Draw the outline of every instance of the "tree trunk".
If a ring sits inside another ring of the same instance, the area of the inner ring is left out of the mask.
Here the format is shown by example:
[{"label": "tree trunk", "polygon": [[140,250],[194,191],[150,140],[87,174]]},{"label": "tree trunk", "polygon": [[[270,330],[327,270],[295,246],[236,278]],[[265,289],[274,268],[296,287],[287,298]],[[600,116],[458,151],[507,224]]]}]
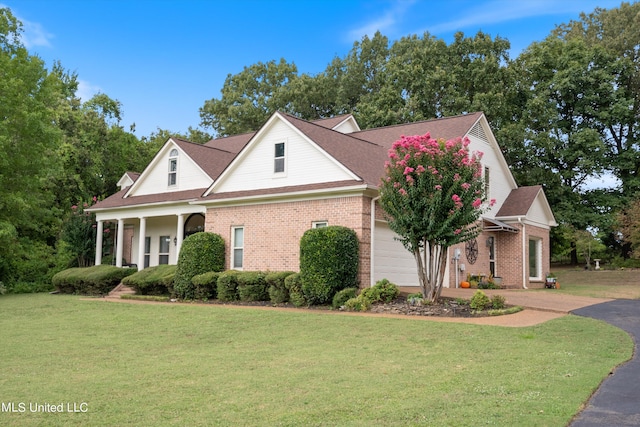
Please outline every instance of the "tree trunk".
[{"label": "tree trunk", "polygon": [[414,257],[416,260],[419,280],[423,297],[426,300],[430,302],[436,302],[440,296],[443,284],[447,258],[447,248],[432,242],[424,241],[422,248],[414,251]]}]

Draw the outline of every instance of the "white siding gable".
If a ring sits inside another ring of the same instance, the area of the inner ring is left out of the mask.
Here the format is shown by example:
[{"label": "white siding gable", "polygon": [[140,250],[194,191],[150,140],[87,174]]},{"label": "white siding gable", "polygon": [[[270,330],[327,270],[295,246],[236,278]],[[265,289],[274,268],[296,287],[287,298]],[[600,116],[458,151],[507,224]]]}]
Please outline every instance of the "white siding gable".
[{"label": "white siding gable", "polygon": [[353,117],[354,116],[349,116],[349,118],[339,124],[332,129],[342,133],[347,134],[354,132],[360,131],[360,129],[357,123]]},{"label": "white siding gable", "polygon": [[493,219],[496,214],[513,189],[518,188],[501,151],[486,122],[486,119],[481,118],[479,122],[471,129],[467,135],[471,142],[469,147],[471,152],[478,151],[483,153],[482,162],[483,167],[489,167],[489,192],[487,199],[495,199],[497,203],[484,215]]},{"label": "white siding gable", "polygon": [[[127,196],[136,196],[188,190],[208,187],[212,183],[212,179],[182,150],[170,139],[156,156],[133,186]],[[176,181],[176,185],[169,185],[169,164],[170,154],[173,149],[178,150],[177,162]]]},{"label": "white siding gable", "polygon": [[549,207],[547,200],[542,191],[540,191],[536,197],[529,210],[526,217],[527,221],[533,223],[537,226],[545,228],[549,228],[556,225],[555,221]]},{"label": "white siding gable", "polygon": [[[284,121],[276,114],[270,121],[254,138],[214,185],[211,190],[215,193],[241,191],[292,186],[357,179],[357,177],[302,134],[290,124]],[[274,173],[275,150],[276,144],[285,143],[284,172],[280,173]]]}]

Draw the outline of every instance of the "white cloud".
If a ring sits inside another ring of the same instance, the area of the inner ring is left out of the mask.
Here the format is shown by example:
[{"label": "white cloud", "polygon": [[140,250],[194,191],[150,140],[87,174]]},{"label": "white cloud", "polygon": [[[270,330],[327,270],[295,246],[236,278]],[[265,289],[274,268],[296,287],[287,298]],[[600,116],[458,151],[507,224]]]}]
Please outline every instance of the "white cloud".
[{"label": "white cloud", "polygon": [[[22,24],[23,31],[20,39],[24,46],[29,49],[38,46],[51,47],[51,41],[54,37],[54,35],[46,31],[46,29],[39,23],[29,21],[17,15],[12,11],[14,15]],[[0,8],[10,8],[7,5],[0,3]]]},{"label": "white cloud", "polygon": [[376,31],[380,31],[382,34],[393,32],[393,28],[400,23],[405,13],[410,6],[415,3],[415,0],[397,0],[392,6],[392,8],[385,11],[382,16],[376,18],[370,22],[364,24],[358,28],[349,31],[346,37],[348,41],[359,40],[366,36],[370,38],[374,35]]},{"label": "white cloud", "polygon": [[523,0],[515,1],[491,0],[477,6],[464,8],[459,18],[451,21],[444,22],[426,29],[432,34],[455,31],[467,28],[473,28],[532,17],[565,14],[575,14],[576,20],[580,12],[591,12],[600,2],[568,0],[561,1],[555,0]]},{"label": "white cloud", "polygon": [[86,102],[98,93],[102,92],[102,89],[98,86],[92,85],[88,82],[80,79],[78,79],[78,89],[76,95],[80,98],[82,102]]},{"label": "white cloud", "polygon": [[51,43],[50,40],[54,38],[54,35],[46,31],[40,23],[36,23],[24,20],[21,20],[23,24],[24,31],[22,35],[22,41],[26,48],[32,48],[38,46],[51,47]]}]

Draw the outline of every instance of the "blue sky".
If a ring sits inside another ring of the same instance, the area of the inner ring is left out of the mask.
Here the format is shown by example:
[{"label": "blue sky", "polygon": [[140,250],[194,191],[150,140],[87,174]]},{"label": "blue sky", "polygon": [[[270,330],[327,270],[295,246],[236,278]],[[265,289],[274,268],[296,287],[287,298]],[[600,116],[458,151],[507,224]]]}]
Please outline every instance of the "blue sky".
[{"label": "blue sky", "polygon": [[339,0],[258,1],[242,0],[213,1],[197,0],[0,0],[0,7],[9,7],[24,25],[23,43],[50,66],[57,59],[65,69],[76,72],[80,81],[79,93],[85,101],[98,91],[122,102],[124,115],[121,123],[128,129],[135,122],[137,137],[147,136],[158,128],[185,133],[189,126],[198,127],[200,120],[198,110],[206,100],[219,97],[226,75],[240,73],[244,66],[282,58],[297,65],[299,73],[320,73],[335,56],[344,57],[356,41],[379,30],[391,40],[426,31],[449,42],[457,30],[470,36],[481,30],[491,35],[507,38],[511,42],[513,59],[532,42],[542,40],[558,24],[577,19],[582,11],[589,13],[596,7],[611,8],[620,6],[620,0],[393,0],[361,1]]}]

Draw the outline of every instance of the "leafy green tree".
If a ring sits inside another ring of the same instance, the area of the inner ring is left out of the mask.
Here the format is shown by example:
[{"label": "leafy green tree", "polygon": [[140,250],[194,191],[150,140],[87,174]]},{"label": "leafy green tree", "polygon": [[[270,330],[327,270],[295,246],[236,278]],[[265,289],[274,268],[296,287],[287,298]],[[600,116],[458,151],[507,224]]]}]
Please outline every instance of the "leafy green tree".
[{"label": "leafy green tree", "polygon": [[427,135],[404,137],[394,143],[389,152],[389,159],[385,166],[385,177],[382,182],[380,203],[388,217],[390,228],[400,236],[400,241],[415,257],[423,297],[429,301],[437,301],[443,285],[447,256],[447,248],[476,237],[482,230],[478,220],[487,205],[480,161],[483,154],[477,152],[469,153],[469,139],[443,140],[438,141]]},{"label": "leafy green tree", "polygon": [[[590,14],[581,14],[580,19],[561,25],[552,34],[562,40],[570,42],[576,40],[583,41],[585,46],[602,49],[609,55],[611,61],[610,72],[609,92],[608,96],[594,103],[590,113],[593,117],[593,129],[598,131],[607,149],[605,153],[610,164],[608,169],[614,173],[622,182],[622,196],[630,200],[635,198],[640,189],[640,161],[637,130],[640,125],[640,25],[640,3],[623,2],[618,8],[607,9],[597,8]],[[580,120],[582,115],[575,119]]]},{"label": "leafy green tree", "polygon": [[244,68],[242,72],[235,75],[228,74],[223,87],[221,100],[214,98],[207,101],[200,110],[201,124],[205,127],[211,127],[218,136],[225,136],[244,133],[256,130],[265,123],[268,118],[273,112],[286,107],[287,103],[283,98],[284,88],[288,83],[297,77],[297,66],[282,59],[278,62],[272,61],[265,63],[260,62]]},{"label": "leafy green tree", "polygon": [[[43,190],[42,184],[46,179],[51,169],[56,167],[57,159],[53,154],[61,134],[55,123],[55,110],[64,101],[67,91],[65,84],[54,72],[48,72],[40,58],[31,55],[19,41],[22,25],[7,8],[0,8],[0,281],[7,282],[33,279],[20,276],[29,272],[18,265],[24,260],[23,254],[42,254],[46,259],[51,256],[51,250],[40,250],[44,245],[53,244],[60,222],[56,215],[58,211],[52,207],[52,195]],[[44,258],[40,264],[47,265],[48,261]]]}]

